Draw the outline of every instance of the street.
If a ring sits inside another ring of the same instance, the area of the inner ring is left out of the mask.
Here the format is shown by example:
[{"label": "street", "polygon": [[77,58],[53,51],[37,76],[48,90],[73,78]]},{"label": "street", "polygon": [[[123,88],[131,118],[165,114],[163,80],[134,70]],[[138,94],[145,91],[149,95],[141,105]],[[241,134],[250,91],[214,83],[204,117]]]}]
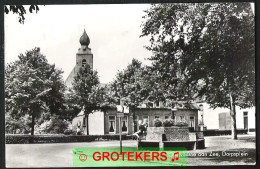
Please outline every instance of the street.
[{"label": "street", "polygon": [[[46,144],[6,144],[6,167],[71,167],[73,166],[73,159],[72,161],[73,154],[72,152],[74,147],[115,147],[119,146],[119,141],[98,141],[100,142],[78,143],[68,143]],[[199,165],[230,165],[255,164],[255,135],[239,135],[237,140],[232,140],[230,136],[215,136],[205,137],[206,149],[198,150],[193,150],[188,151],[188,166]],[[132,140],[124,140],[123,143],[123,147],[136,147],[136,141]],[[230,152],[236,153],[239,152],[246,152],[248,156],[232,157],[226,155]],[[221,156],[214,156],[217,152]]]}]

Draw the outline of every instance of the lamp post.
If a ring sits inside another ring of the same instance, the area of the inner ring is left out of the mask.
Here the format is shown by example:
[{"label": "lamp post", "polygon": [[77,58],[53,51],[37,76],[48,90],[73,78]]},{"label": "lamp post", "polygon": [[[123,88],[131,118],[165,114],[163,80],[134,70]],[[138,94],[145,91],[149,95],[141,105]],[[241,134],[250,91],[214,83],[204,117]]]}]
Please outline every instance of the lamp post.
[{"label": "lamp post", "polygon": [[122,104],[123,104],[121,99],[120,101],[120,105],[117,106],[117,116],[119,119],[119,127],[120,141],[120,152],[122,152],[122,131],[121,122],[121,118],[124,117],[124,108]]},{"label": "lamp post", "polygon": [[204,113],[203,104],[201,104],[199,105],[199,109],[201,117],[201,118],[199,126],[200,126],[200,131],[204,131]]}]

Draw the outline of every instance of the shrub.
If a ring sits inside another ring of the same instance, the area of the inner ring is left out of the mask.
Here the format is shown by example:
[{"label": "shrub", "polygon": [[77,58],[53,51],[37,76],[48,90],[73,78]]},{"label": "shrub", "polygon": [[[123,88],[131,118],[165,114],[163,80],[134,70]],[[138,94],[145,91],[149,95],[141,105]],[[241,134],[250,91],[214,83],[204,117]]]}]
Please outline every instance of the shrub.
[{"label": "shrub", "polygon": [[[117,134],[118,135],[91,135],[87,136],[85,135],[81,136],[65,135],[32,135],[34,136],[28,135],[8,134],[5,135],[6,140],[6,144],[21,144],[40,143],[60,143],[79,142],[89,142],[94,141],[113,140],[119,140],[120,138],[121,137]],[[122,140],[131,140],[135,138],[131,135],[122,135]]]},{"label": "shrub", "polygon": [[54,134],[62,134],[64,133],[66,129],[68,129],[69,124],[70,123],[65,120],[64,120],[59,116],[54,115],[49,119],[51,120],[45,120],[42,124],[38,126],[36,124],[35,131],[35,132],[41,134],[41,133]]},{"label": "shrub", "polygon": [[161,127],[162,126],[162,122],[161,119],[157,118],[155,119],[154,120],[154,126],[157,127]]},{"label": "shrub", "polygon": [[[212,136],[227,135],[231,135],[232,131],[231,133],[231,130],[205,130],[207,131],[203,131],[203,135],[206,136]],[[245,129],[237,129],[237,134],[247,134],[248,131]]]},{"label": "shrub", "polygon": [[175,125],[175,123],[173,119],[167,119],[163,121],[163,126],[166,127],[170,127]]},{"label": "shrub", "polygon": [[175,123],[175,126],[188,126],[188,123],[184,121],[179,121]]},{"label": "shrub", "polygon": [[5,120],[6,124],[5,122],[5,129],[6,133],[11,134],[26,134],[30,132],[30,128],[29,126],[31,122],[30,116],[28,115],[26,115],[17,119],[17,118],[12,117],[9,113],[6,113]]},{"label": "shrub", "polygon": [[70,129],[66,129],[64,132],[65,135],[76,135],[76,131],[74,131]]}]

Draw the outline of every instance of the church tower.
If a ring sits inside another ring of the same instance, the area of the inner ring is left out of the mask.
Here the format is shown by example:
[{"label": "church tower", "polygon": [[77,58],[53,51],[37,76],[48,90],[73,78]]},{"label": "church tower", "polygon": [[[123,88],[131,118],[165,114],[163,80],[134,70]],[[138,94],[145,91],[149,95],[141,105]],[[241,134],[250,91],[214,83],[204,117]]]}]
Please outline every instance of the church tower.
[{"label": "church tower", "polygon": [[73,80],[80,68],[80,67],[84,67],[87,64],[89,64],[91,69],[93,69],[93,55],[90,48],[88,47],[90,43],[90,40],[84,28],[84,31],[81,37],[80,38],[79,43],[80,41],[81,46],[78,50],[77,54],[76,55],[76,64],[75,66],[67,78],[65,82],[66,86],[68,87],[72,87],[72,84]]}]

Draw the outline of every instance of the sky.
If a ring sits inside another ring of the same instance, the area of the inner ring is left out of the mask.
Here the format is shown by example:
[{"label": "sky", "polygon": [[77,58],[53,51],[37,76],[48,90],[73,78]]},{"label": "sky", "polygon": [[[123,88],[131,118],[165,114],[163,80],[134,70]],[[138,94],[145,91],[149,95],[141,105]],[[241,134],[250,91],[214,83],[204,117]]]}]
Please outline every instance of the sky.
[{"label": "sky", "polygon": [[[25,16],[25,23],[21,25],[18,21],[18,15],[10,13],[5,16],[5,64],[18,59],[18,55],[36,47],[40,47],[41,53],[45,55],[50,63],[55,65],[64,71],[63,78],[65,80],[76,64],[76,55],[77,51],[80,46],[79,39],[85,29],[90,39],[90,45],[93,55],[93,64],[94,70],[98,71],[99,78],[101,83],[107,83],[113,80],[117,72],[126,68],[134,57],[149,66],[150,62],[147,58],[151,57],[151,52],[144,48],[145,45],[149,45],[149,41],[148,37],[138,38],[141,34],[141,24],[145,20],[141,17],[145,15],[144,10],[149,8],[150,4],[124,4],[110,5],[53,5],[39,6],[40,10],[37,14],[28,12]],[[25,6],[27,10],[29,6]]]},{"label": "sky", "polygon": [[[85,29],[90,39],[90,45],[93,55],[93,64],[94,70],[98,71],[101,83],[107,83],[113,80],[117,72],[126,68],[134,57],[147,65],[151,64],[148,58],[153,54],[143,47],[150,44],[148,37],[138,38],[141,34],[141,29],[140,25],[145,20],[141,17],[145,15],[144,11],[150,7],[150,4],[106,4],[104,5],[53,5],[39,6],[40,10],[37,14],[28,12],[25,16],[25,23],[21,25],[18,21],[18,15],[10,13],[5,16],[5,63],[17,60],[19,54],[37,47],[41,47],[41,53],[45,55],[50,63],[55,65],[64,71],[63,78],[66,79],[76,63],[76,55],[77,51],[80,46],[79,39]],[[251,3],[253,10],[255,5]],[[27,12],[30,6],[26,6]]]}]

